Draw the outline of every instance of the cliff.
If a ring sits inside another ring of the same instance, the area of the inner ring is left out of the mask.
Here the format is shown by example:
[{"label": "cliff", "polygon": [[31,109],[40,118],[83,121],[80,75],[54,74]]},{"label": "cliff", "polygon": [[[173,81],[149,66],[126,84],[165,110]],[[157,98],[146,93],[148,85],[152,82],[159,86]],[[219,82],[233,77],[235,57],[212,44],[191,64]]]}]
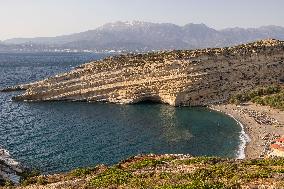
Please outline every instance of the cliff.
[{"label": "cliff", "polygon": [[100,102],[106,102],[124,104],[138,103],[144,101],[152,101],[169,104],[175,106],[195,106],[212,104],[213,103],[226,101],[235,93],[248,91],[259,86],[266,86],[283,82],[284,76],[284,42],[271,39],[232,47],[191,50],[181,50],[157,52],[145,54],[131,54],[115,56],[92,62],[82,65],[67,73],[60,74],[44,80],[25,85],[21,85],[6,89],[6,91],[17,89],[26,89],[25,93],[19,96],[14,97],[14,100],[37,101],[58,101],[62,100]]}]

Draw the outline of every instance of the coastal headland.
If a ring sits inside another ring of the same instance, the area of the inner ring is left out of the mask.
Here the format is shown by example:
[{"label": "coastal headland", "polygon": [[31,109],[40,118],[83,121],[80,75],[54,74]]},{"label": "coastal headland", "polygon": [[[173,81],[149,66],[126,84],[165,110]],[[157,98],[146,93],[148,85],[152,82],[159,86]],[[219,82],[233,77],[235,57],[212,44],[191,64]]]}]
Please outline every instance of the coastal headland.
[{"label": "coastal headland", "polygon": [[234,94],[251,90],[255,88],[260,87],[278,84],[282,82],[284,77],[284,41],[272,40],[264,40],[233,47],[190,50],[179,50],[160,52],[156,52],[145,54],[129,54],[110,57],[100,60],[84,64],[67,73],[60,74],[44,80],[33,83],[16,86],[9,88],[3,90],[6,91],[27,89],[24,94],[14,97],[14,100],[33,101],[75,101],[104,102],[124,104],[131,104],[146,101],[152,101],[177,106],[203,106],[227,101]]},{"label": "coastal headland", "polygon": [[[181,50],[147,53],[149,54],[129,54],[110,57],[100,60],[84,64],[67,73],[60,74],[44,80],[28,84],[19,85],[4,89],[3,91],[26,90],[23,94],[14,97],[14,100],[35,101],[76,101],[103,102],[123,104],[132,104],[145,101],[149,101],[168,104],[174,106],[210,106],[215,109],[231,115],[243,124],[245,130],[251,138],[246,150],[246,154],[248,158],[254,158],[263,157],[268,150],[266,149],[270,142],[275,138],[284,135],[282,127],[275,127],[273,123],[262,122],[253,118],[252,114],[265,113],[267,119],[276,116],[275,120],[279,120],[284,125],[283,112],[275,111],[272,108],[252,105],[248,106],[220,105],[221,104],[227,104],[231,98],[237,94],[242,94],[261,87],[278,86],[283,85],[284,75],[284,41],[269,39],[254,42],[233,47],[190,50]],[[270,110],[265,112],[266,109]]]},{"label": "coastal headland", "polygon": [[[129,54],[112,57],[84,64],[71,71],[37,82],[10,87],[2,90],[6,92],[16,90],[26,90],[23,94],[14,97],[13,100],[28,101],[75,101],[102,102],[124,104],[133,104],[146,101],[164,103],[174,106],[208,106],[214,110],[220,111],[233,117],[242,124],[244,130],[249,136],[245,150],[246,160],[228,160],[204,158],[196,158],[186,155],[138,156],[111,167],[102,166],[94,168],[80,169],[66,175],[37,176],[25,179],[32,184],[26,188],[34,188],[38,187],[45,188],[79,188],[83,187],[98,188],[126,187],[138,188],[142,186],[155,188],[196,187],[208,185],[216,188],[237,187],[251,188],[261,186],[265,186],[273,188],[284,188],[283,177],[283,159],[256,160],[256,158],[266,158],[270,151],[269,146],[272,141],[284,135],[284,111],[279,109],[254,103],[250,101],[238,104],[230,104],[230,99],[237,94],[242,94],[260,87],[283,86],[284,76],[284,41],[269,39],[232,47],[191,50],[156,52],[145,54]],[[186,181],[197,186],[186,185],[182,182],[175,182],[178,180]],[[199,176],[201,180],[195,180],[189,175]],[[231,174],[237,174],[239,178],[233,178]],[[216,174],[225,171],[221,176]],[[238,175],[237,173],[252,173]],[[142,185],[134,185],[138,183]]]}]

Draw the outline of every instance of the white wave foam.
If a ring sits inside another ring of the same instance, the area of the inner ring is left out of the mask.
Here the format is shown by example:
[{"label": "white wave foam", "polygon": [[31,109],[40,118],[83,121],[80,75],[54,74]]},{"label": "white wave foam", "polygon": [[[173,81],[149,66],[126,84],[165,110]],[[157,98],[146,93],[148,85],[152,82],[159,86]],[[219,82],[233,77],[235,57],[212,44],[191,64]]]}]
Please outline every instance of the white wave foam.
[{"label": "white wave foam", "polygon": [[246,144],[250,142],[251,139],[250,138],[246,133],[244,127],[244,125],[234,117],[232,115],[228,114],[226,115],[229,115],[231,117],[240,125],[241,129],[240,136],[239,135],[240,141],[240,143],[239,148],[237,152],[237,159],[244,159],[245,157],[245,152]]},{"label": "white wave foam", "polygon": [[249,143],[251,141],[250,137],[246,133],[244,127],[244,125],[232,115],[228,113],[223,112],[217,109],[210,107],[208,107],[212,110],[216,111],[221,112],[231,117],[232,118],[240,125],[241,129],[239,137],[240,141],[240,144],[236,155],[237,157],[235,158],[240,159],[244,159],[245,157],[245,150],[247,143]]}]

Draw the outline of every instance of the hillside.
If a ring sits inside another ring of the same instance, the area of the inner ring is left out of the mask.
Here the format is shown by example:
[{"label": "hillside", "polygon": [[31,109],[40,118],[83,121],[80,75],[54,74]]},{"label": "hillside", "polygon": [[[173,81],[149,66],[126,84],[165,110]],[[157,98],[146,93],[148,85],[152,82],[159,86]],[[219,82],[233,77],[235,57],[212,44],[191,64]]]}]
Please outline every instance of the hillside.
[{"label": "hillside", "polygon": [[75,101],[106,102],[124,104],[138,103],[145,101],[151,101],[169,104],[175,106],[196,106],[213,104],[219,102],[226,102],[234,94],[241,92],[245,92],[260,86],[265,86],[282,83],[284,76],[284,42],[275,40],[264,40],[239,46],[224,48],[190,50],[170,51],[166,51],[144,54],[130,54],[115,56],[85,64],[67,73],[60,74],[50,78],[30,84],[17,86],[3,90],[5,91],[23,89],[27,89],[25,93],[14,98],[14,100],[41,101],[58,101],[62,100]]},{"label": "hillside", "polygon": [[221,188],[278,188],[276,189],[284,188],[284,159],[233,160],[210,157],[193,157],[189,155],[147,155],[145,156],[138,156],[130,158],[110,167],[100,165],[93,167],[77,169],[68,173],[51,175],[45,176],[43,175],[35,176],[34,172],[29,175],[25,173],[25,178],[20,186],[15,188],[29,189],[38,188],[46,189],[53,188],[72,188],[76,189],[83,188],[140,188],[175,189],[190,188],[194,189],[205,188]]}]

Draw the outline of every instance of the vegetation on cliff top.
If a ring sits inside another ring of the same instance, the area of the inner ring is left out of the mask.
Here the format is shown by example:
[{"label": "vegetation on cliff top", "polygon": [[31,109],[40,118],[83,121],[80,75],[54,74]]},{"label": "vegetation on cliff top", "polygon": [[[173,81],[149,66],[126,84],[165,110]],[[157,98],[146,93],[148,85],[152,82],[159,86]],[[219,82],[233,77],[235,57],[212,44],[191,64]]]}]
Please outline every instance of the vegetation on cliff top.
[{"label": "vegetation on cliff top", "polygon": [[257,104],[263,105],[282,110],[284,110],[284,89],[280,86],[271,86],[267,87],[264,87],[256,89],[255,90],[244,93],[238,94],[232,97],[230,100],[231,103],[237,104],[246,102],[251,101]]},{"label": "vegetation on cliff top", "polygon": [[[276,188],[280,188],[284,187],[284,159],[268,159],[246,160],[236,160],[224,159],[213,157],[194,157],[182,155],[150,155],[146,156],[138,156],[131,158],[111,167],[100,166],[89,168],[83,168],[75,170],[65,174],[57,175],[29,177],[28,179],[33,179],[37,181],[32,183],[35,187],[44,186],[47,188],[49,184],[62,183],[57,187],[64,188],[141,188],[158,188],[163,189],[186,188],[235,188],[265,186],[273,186]],[[28,181],[23,181],[23,184],[27,185]]]}]

